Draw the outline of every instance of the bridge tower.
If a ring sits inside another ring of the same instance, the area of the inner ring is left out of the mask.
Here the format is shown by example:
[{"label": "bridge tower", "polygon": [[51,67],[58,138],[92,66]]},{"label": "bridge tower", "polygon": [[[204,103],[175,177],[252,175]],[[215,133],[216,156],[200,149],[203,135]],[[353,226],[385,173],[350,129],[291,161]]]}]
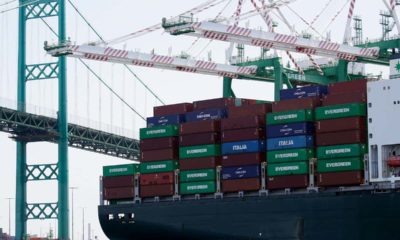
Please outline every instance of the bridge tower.
[{"label": "bridge tower", "polygon": [[[37,1],[23,0],[19,0],[19,26],[18,49],[18,111],[26,111],[26,85],[27,81],[41,80],[49,79],[58,80],[58,108],[57,133],[52,136],[41,136],[22,129],[16,138],[17,144],[16,205],[16,240],[24,239],[27,232],[27,221],[33,219],[58,219],[58,239],[63,240],[69,240],[68,176],[68,138],[67,105],[66,66],[66,60],[64,56],[59,57],[58,61],[42,63],[31,63],[27,64],[26,58],[27,48],[26,44],[27,38],[26,36],[27,22],[43,20],[50,17],[55,17],[58,21],[58,28],[56,31],[59,43],[66,42],[65,0],[41,0]],[[32,142],[43,141],[48,137],[57,138],[58,144],[58,162],[53,164],[45,164],[27,165],[27,143]],[[27,181],[54,180],[58,182],[58,202],[28,203],[27,198]]]}]

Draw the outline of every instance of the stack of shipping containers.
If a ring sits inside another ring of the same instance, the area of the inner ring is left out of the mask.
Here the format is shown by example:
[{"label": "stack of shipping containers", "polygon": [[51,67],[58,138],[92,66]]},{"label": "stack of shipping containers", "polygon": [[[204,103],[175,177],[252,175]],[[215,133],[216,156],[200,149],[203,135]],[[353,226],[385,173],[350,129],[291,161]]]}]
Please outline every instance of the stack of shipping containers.
[{"label": "stack of shipping containers", "polygon": [[137,174],[139,169],[139,164],[123,164],[125,165],[103,166],[103,176],[102,180],[103,186],[103,199],[111,202],[112,203],[116,203],[122,201],[132,201],[135,196],[134,190],[135,184],[135,174]]},{"label": "stack of shipping containers", "polygon": [[227,117],[226,107],[235,104],[235,99],[231,98],[221,98],[215,99],[193,102],[193,112],[186,113],[186,123],[180,125],[180,135],[179,139],[180,145],[180,161],[183,166],[180,173],[180,195],[206,194],[216,192],[216,167],[220,162],[221,149],[220,142],[220,120]]},{"label": "stack of shipping containers", "polygon": [[317,165],[318,186],[334,186],[357,185],[363,183],[364,156],[367,152],[367,122],[366,117],[367,113],[366,100],[366,81],[361,80],[334,84],[329,86],[329,93],[323,100],[323,107],[317,108],[316,112],[317,128],[316,127],[317,134],[316,139],[318,164]]},{"label": "stack of shipping containers", "polygon": [[221,126],[222,130],[222,152],[223,156],[222,165],[222,191],[225,193],[231,192],[252,191],[256,191],[260,189],[261,185],[261,162],[265,161],[265,119],[266,113],[271,111],[271,105],[266,103],[254,104],[233,107],[229,107],[229,118],[222,120]]},{"label": "stack of shipping containers", "polygon": [[275,189],[294,188],[306,188],[309,183],[309,160],[314,157],[314,108],[320,105],[320,98],[327,93],[327,88],[323,86],[312,86],[295,89],[282,90],[280,95],[281,101],[273,103],[273,113],[267,115],[267,160],[268,164],[267,171],[267,188],[271,190]]},{"label": "stack of shipping containers", "polygon": [[179,124],[184,122],[185,117],[184,113],[192,110],[192,105],[187,103],[156,107],[154,109],[154,117],[147,118],[147,128],[140,129],[140,137],[141,141],[140,146],[141,151],[140,178],[140,196],[145,198],[150,197],[173,196],[176,190],[174,187],[175,179],[174,172],[178,167],[179,152],[178,143],[178,132]]}]

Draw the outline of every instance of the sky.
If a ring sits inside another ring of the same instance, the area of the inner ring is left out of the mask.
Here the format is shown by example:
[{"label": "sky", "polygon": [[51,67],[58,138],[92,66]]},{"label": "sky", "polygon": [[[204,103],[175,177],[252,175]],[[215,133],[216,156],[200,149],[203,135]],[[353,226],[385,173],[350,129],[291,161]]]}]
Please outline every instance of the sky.
[{"label": "sky", "polygon": [[[75,59],[68,59],[68,108],[70,121],[98,129],[122,134],[137,139],[139,128],[145,126],[145,122],[117,99],[91,74]],[[159,0],[135,1],[129,0],[107,1],[85,1],[71,0],[94,27],[107,41],[161,22],[162,17],[173,17],[206,1],[192,0],[175,0],[165,1]],[[97,220],[98,189],[102,166],[128,162],[125,160],[70,148],[69,153],[70,187],[78,187],[74,194],[74,208],[75,218],[74,239],[82,239],[82,212],[85,211],[85,226],[90,222],[95,235],[102,239],[106,239]],[[220,97],[222,93],[222,79],[217,77],[139,67],[131,67],[138,77],[167,104]],[[329,33],[333,41],[341,42],[343,38],[348,5],[331,21],[348,0],[298,0],[281,10],[298,32],[306,30],[319,39]],[[225,63],[225,50],[230,44],[223,42],[212,42],[202,39],[192,46],[195,38],[188,36],[175,37],[161,31],[157,31],[113,46],[117,48],[176,55],[186,52],[197,59],[207,59],[210,53],[214,62]],[[17,88],[17,51],[18,21],[17,9],[0,14],[0,106],[15,107]],[[162,104],[150,93],[121,65],[87,61],[91,68],[134,108],[144,117],[152,116],[152,107]],[[10,139],[8,134],[0,133],[0,149],[2,153],[0,160],[0,228],[8,232],[8,198],[15,196],[15,142]],[[34,113],[54,116],[57,108],[57,82],[53,80],[27,82],[27,102],[31,105],[27,108]],[[40,20],[32,20],[28,22],[27,39],[27,63],[34,63],[56,61],[43,51],[43,41],[53,42],[57,40]],[[371,0],[357,1],[355,13],[363,18],[364,38],[372,39],[379,38],[381,34],[379,11],[386,9],[381,1]],[[98,41],[97,37],[67,3],[67,35],[77,44]],[[238,97],[273,100],[273,84],[235,80],[232,86]],[[28,148],[28,164],[39,163],[55,163],[57,159],[57,145],[48,143],[29,143]],[[28,202],[49,202],[56,201],[57,194],[55,182],[28,182]],[[194,16],[201,20],[214,18],[222,11],[221,16],[231,16],[235,10],[237,1],[227,0],[217,6]],[[41,220],[28,222],[28,233],[43,235],[56,224],[54,220]],[[240,22],[240,26],[266,29],[264,21],[258,16]],[[272,17],[278,24],[276,31],[282,33],[289,33],[288,29],[273,11]],[[388,69],[369,65],[365,69],[370,73],[387,75]],[[246,46],[246,57],[253,58],[258,57],[259,49]],[[320,15],[313,25],[318,33],[310,29],[301,19],[312,22],[316,15]],[[252,10],[252,4],[247,0],[244,4],[242,12]],[[46,19],[50,26],[56,27],[55,19]],[[14,202],[11,206],[11,220],[14,221]],[[15,5],[0,6],[0,12]],[[14,235],[14,223],[10,232]],[[9,1],[0,0],[0,5]],[[283,63],[288,60],[283,55]],[[397,34],[396,28],[391,35]],[[294,54],[299,58],[305,57]],[[326,5],[326,10],[321,13]]]}]

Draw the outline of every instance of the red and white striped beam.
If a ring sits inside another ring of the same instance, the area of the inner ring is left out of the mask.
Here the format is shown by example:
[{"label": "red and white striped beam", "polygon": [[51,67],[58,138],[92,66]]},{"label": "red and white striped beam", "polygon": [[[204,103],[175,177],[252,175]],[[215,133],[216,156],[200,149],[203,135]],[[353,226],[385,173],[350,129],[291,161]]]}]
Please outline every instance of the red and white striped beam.
[{"label": "red and white striped beam", "polygon": [[293,52],[308,53],[314,55],[324,56],[334,58],[338,58],[347,60],[352,59],[353,61],[360,57],[374,59],[378,57],[379,51],[379,47],[369,48],[361,48],[332,42],[309,39],[289,35],[242,28],[211,22],[199,22],[188,25],[184,25],[169,29],[166,31],[173,32],[190,27],[195,31],[185,34],[193,36],[243,44],[255,46],[267,46],[275,49]]},{"label": "red and white striped beam", "polygon": [[153,54],[149,54],[131,51],[122,50],[106,47],[87,45],[71,45],[62,48],[50,50],[47,52],[52,55],[66,54],[68,56],[93,60],[133,65],[145,67],[150,67],[187,72],[229,77],[236,78],[240,76],[247,77],[254,77],[256,73],[257,67],[255,66],[249,66],[243,67],[198,60],[175,57]]}]

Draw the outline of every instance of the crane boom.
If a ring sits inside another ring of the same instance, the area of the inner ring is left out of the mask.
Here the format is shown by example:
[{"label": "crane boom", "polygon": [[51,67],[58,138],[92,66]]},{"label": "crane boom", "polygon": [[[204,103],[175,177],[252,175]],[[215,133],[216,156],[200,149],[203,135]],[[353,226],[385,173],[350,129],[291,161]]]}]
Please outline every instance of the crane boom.
[{"label": "crane boom", "polygon": [[248,45],[268,48],[272,48],[280,50],[309,54],[341,59],[349,61],[356,61],[358,57],[370,59],[374,59],[378,57],[379,51],[379,47],[369,48],[361,48],[327,41],[323,41],[270,32],[255,30],[212,22],[189,22],[184,24],[180,23],[175,24],[164,21],[163,26],[166,31],[173,35],[185,34],[193,36]]},{"label": "crane boom", "polygon": [[55,56],[66,55],[71,57],[102,61],[141,66],[146,67],[150,67],[187,72],[234,78],[243,77],[255,77],[257,68],[256,66],[245,66],[245,67],[214,63],[215,62],[197,60],[185,58],[160,55],[143,53],[139,52],[115,49],[114,48],[88,45],[74,45],[68,43],[56,46],[45,46],[45,49],[50,55]]}]

